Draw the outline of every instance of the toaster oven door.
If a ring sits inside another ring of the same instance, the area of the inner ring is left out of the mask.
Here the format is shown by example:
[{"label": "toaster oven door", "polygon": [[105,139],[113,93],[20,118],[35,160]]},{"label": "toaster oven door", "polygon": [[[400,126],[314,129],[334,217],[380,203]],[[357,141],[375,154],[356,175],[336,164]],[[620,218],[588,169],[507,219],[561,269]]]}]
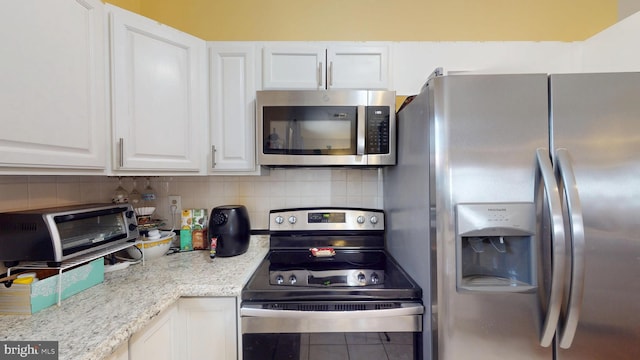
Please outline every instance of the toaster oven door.
[{"label": "toaster oven door", "polygon": [[56,214],[49,215],[47,221],[51,229],[53,244],[59,244],[59,249],[55,249],[57,262],[85,253],[110,247],[130,240],[134,240],[138,237],[138,233],[135,215],[126,207],[109,207],[107,208],[78,213]]}]

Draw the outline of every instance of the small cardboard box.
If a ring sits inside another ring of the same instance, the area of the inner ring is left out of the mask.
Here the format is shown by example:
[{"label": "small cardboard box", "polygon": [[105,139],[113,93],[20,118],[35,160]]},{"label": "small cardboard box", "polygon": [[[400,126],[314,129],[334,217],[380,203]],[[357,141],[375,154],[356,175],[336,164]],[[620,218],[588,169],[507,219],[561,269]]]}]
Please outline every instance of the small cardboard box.
[{"label": "small cardboard box", "polygon": [[192,209],[186,209],[182,211],[181,216],[181,230],[190,230],[192,229],[193,215]]},{"label": "small cardboard box", "polygon": [[103,282],[104,280],[104,262],[103,258],[98,258],[84,265],[63,272],[29,284],[13,284],[8,288],[0,284],[0,315],[27,315],[32,314],[57,303],[58,299],[59,280],[62,279],[61,294],[61,299],[65,299],[82,291]]}]

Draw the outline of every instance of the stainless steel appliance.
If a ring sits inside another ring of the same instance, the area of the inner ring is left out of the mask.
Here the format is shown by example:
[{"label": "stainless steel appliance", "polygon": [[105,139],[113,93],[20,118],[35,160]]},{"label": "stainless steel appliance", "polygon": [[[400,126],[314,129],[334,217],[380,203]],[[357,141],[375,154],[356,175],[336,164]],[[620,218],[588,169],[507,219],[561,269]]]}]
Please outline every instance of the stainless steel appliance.
[{"label": "stainless steel appliance", "polygon": [[209,222],[209,237],[217,237],[216,256],[226,257],[239,255],[245,253],[249,247],[251,226],[248,212],[245,206],[241,205],[226,205],[213,208],[211,214]]},{"label": "stainless steel appliance", "polygon": [[640,359],[640,281],[640,251],[637,190],[640,165],[640,101],[640,73],[576,74],[471,75],[443,76],[435,72],[417,96],[409,99],[399,112],[398,166],[384,169],[384,201],[388,224],[388,249],[425,291],[425,359],[550,359]]},{"label": "stainless steel appliance", "polygon": [[345,208],[301,208],[270,211],[270,251],[242,290],[241,319],[243,359],[350,359],[367,358],[374,354],[377,359],[421,359],[422,317],[421,289],[385,251],[385,218],[382,210]]},{"label": "stainless steel appliance", "polygon": [[395,91],[347,90],[302,91],[257,91],[256,103],[258,163],[264,166],[372,166],[395,165],[396,132],[395,107]]},{"label": "stainless steel appliance", "polygon": [[140,235],[134,210],[130,204],[86,204],[69,206],[0,213],[0,260],[4,261],[6,266],[13,266],[21,261],[46,261],[51,266],[59,266],[62,261],[81,255],[97,251],[103,251],[120,246],[125,242],[134,240]]}]

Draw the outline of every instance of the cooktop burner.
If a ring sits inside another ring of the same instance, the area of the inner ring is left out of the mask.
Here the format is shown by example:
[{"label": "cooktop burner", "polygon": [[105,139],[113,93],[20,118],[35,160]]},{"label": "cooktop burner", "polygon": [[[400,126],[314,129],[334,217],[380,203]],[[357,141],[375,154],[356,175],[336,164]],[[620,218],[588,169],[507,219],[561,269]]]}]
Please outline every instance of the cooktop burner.
[{"label": "cooktop burner", "polygon": [[270,285],[297,286],[357,286],[380,285],[384,284],[385,253],[381,251],[333,251],[333,255],[320,256],[314,255],[312,250],[300,251],[274,251],[269,256],[270,263],[269,270]]}]

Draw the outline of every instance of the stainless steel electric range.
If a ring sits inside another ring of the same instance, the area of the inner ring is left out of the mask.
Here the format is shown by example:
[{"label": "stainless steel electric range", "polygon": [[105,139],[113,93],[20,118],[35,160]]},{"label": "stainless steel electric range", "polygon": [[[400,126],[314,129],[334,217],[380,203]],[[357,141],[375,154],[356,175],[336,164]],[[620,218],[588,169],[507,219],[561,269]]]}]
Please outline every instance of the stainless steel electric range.
[{"label": "stainless steel electric range", "polygon": [[269,220],[270,250],[242,290],[241,319],[243,359],[361,359],[422,359],[421,339],[423,306],[421,302],[422,290],[385,250],[384,212],[380,210],[349,208],[298,208],[271,210]]}]

